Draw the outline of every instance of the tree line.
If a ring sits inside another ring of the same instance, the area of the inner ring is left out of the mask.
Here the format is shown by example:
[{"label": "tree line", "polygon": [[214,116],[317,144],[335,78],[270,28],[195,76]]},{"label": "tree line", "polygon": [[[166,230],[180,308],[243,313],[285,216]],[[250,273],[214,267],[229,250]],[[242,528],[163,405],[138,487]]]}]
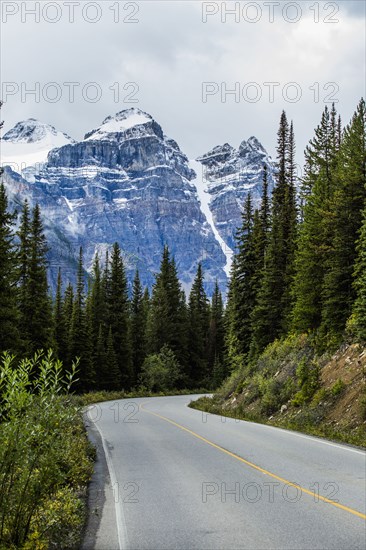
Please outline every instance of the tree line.
[{"label": "tree line", "polygon": [[99,256],[95,257],[91,277],[86,281],[82,248],[80,248],[76,287],[69,283],[63,293],[62,273],[59,269],[55,298],[51,299],[47,282],[47,248],[39,205],[35,206],[31,212],[27,200],[23,205],[18,233],[13,230],[16,214],[9,212],[5,186],[0,184],[0,274],[1,280],[0,303],[0,350],[6,350],[23,357],[33,355],[37,350],[52,348],[67,370],[75,359],[79,357],[78,391],[95,389],[114,390],[129,390],[144,384],[149,390],[160,390],[217,386],[223,378],[224,332],[224,307],[221,293],[216,281],[211,303],[208,299],[204,287],[204,276],[200,263],[187,301],[178,278],[176,266],[167,246],[164,247],[160,269],[150,296],[148,289],[142,287],[138,270],[135,274],[130,297],[122,252],[117,242],[106,255],[103,269]]},{"label": "tree line", "polygon": [[276,182],[273,191],[269,193],[267,167],[263,166],[262,200],[259,208],[254,209],[250,192],[243,207],[242,224],[237,233],[226,308],[217,282],[210,302],[205,292],[203,267],[200,263],[188,298],[181,288],[174,259],[165,245],[152,293],[142,287],[138,271],[129,291],[122,251],[116,242],[103,260],[96,255],[89,282],[85,280],[82,248],[79,257],[76,288],[69,284],[63,292],[62,274],[60,270],[55,299],[50,297],[47,281],[47,246],[38,204],[31,211],[27,202],[23,204],[18,232],[13,229],[18,214],[10,213],[4,185],[0,186],[0,350],[8,350],[21,356],[52,347],[67,369],[75,357],[80,357],[78,391],[93,389],[131,389],[142,385],[151,390],[182,388],[216,388],[230,372],[247,362],[254,361],[270,343],[291,333],[311,333],[320,351],[341,343],[346,331],[360,341],[366,339],[366,107],[363,98],[359,103],[350,123],[344,128],[334,105],[325,108],[318,126],[305,151],[305,170],[299,187],[295,161],[296,150],[293,123],[282,113],[278,132]]},{"label": "tree line", "polygon": [[277,151],[277,175],[272,197],[268,196],[267,172],[264,166],[262,202],[259,209],[253,210],[251,195],[247,196],[242,215],[242,224],[236,236],[237,248],[231,275],[226,313],[226,355],[230,370],[241,364],[255,360],[269,343],[290,333],[310,333],[319,351],[339,345],[347,332],[359,340],[366,340],[366,107],[363,98],[359,103],[350,123],[344,129],[334,104],[331,109],[325,107],[319,124],[305,151],[305,167],[299,190],[296,183],[294,123],[288,121],[286,113],[282,113],[278,134]]}]

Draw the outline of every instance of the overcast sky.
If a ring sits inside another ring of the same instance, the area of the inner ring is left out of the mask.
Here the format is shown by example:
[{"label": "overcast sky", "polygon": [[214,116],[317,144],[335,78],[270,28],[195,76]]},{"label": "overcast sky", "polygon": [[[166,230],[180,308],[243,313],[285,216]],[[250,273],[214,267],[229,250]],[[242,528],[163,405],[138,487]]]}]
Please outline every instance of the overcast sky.
[{"label": "overcast sky", "polygon": [[[277,127],[282,108],[294,120],[299,162],[307,141],[311,138],[326,102],[336,101],[344,122],[348,122],[361,96],[365,95],[365,1],[311,2],[241,2],[159,1],[122,2],[112,1],[92,2],[80,0],[76,2],[9,2],[1,0],[1,68],[2,96],[6,103],[1,111],[7,130],[18,121],[31,117],[50,123],[77,139],[100,124],[105,117],[134,105],[148,112],[160,123],[165,133],[176,140],[187,155],[193,158],[226,141],[237,147],[241,141],[255,134],[272,155],[275,151]],[[36,96],[26,93],[36,89]],[[227,13],[235,8],[235,14]]]}]

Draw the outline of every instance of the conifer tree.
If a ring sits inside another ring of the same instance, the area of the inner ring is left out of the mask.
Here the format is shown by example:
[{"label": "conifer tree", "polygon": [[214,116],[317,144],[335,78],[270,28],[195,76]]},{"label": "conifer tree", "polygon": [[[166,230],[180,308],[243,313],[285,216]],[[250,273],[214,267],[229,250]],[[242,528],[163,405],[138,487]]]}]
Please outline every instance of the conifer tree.
[{"label": "conifer tree", "polygon": [[299,230],[295,260],[295,272],[293,288],[293,294],[294,304],[292,314],[292,328],[301,332],[318,329],[321,322],[321,317],[325,269],[331,247],[332,228],[331,215],[331,203],[334,191],[337,161],[339,146],[339,130],[335,131],[337,116],[334,106],[330,114],[327,106],[322,115],[321,122],[315,131],[315,136],[308,145],[305,154],[305,175],[302,185],[306,192],[306,199],[303,211],[303,220]]},{"label": "conifer tree", "polygon": [[118,359],[114,349],[113,336],[112,332],[112,328],[110,325],[107,339],[105,357],[105,364],[103,370],[102,388],[110,391],[120,389],[122,376],[118,363]]},{"label": "conifer tree", "polygon": [[83,262],[83,252],[80,247],[78,267],[76,293],[74,298],[70,328],[70,349],[71,361],[78,357],[80,358],[79,367],[79,389],[84,390],[90,390],[93,386],[95,382],[95,375],[92,361],[91,336],[87,320],[85,306],[85,288]]},{"label": "conifer tree", "polygon": [[46,254],[48,250],[39,208],[37,204],[32,211],[32,221],[29,228],[27,205],[24,209],[20,231],[21,245],[21,281],[20,285],[21,307],[21,326],[26,346],[26,352],[31,354],[40,349],[46,349],[52,345],[53,330],[52,325],[52,310],[51,301],[48,291]]},{"label": "conifer tree", "polygon": [[90,311],[92,326],[93,338],[97,339],[99,328],[105,317],[103,314],[105,305],[105,297],[103,292],[102,281],[102,276],[100,266],[99,258],[98,254],[96,254],[93,265],[93,281],[91,286],[90,301]]},{"label": "conifer tree", "polygon": [[353,274],[356,257],[356,243],[362,222],[362,212],[366,197],[366,104],[362,98],[351,121],[345,130],[341,147],[338,155],[339,159],[336,174],[335,189],[332,197],[330,214],[331,230],[331,244],[325,267],[323,294],[322,325],[322,333],[334,336],[336,340],[341,338],[347,318],[350,316],[355,298],[353,283]]},{"label": "conifer tree", "polygon": [[224,308],[223,301],[217,280],[216,280],[211,301],[209,325],[208,346],[208,355],[209,371],[212,375],[213,385],[216,389],[220,385],[224,377],[224,347],[225,341],[224,318]]},{"label": "conifer tree", "polygon": [[354,286],[356,294],[356,299],[353,307],[356,329],[356,334],[360,342],[366,342],[366,206],[363,212],[363,222],[360,234],[360,237],[357,243],[357,257],[354,274],[355,277]]},{"label": "conifer tree", "polygon": [[262,282],[257,297],[257,302],[252,314],[252,335],[251,354],[256,355],[262,351],[266,345],[286,332],[291,299],[288,290],[293,271],[294,240],[296,232],[296,205],[294,183],[294,168],[293,161],[294,145],[293,130],[289,127],[285,111],[281,116],[277,145],[278,165],[277,181],[272,195],[271,216],[271,229],[265,254]]},{"label": "conifer tree", "polygon": [[20,243],[19,246],[19,266],[18,283],[19,287],[18,292],[18,309],[20,313],[19,324],[20,332],[22,336],[23,344],[23,348],[28,346],[25,341],[27,333],[27,319],[25,312],[29,310],[30,304],[28,304],[28,299],[29,295],[28,291],[29,269],[31,242],[30,243],[31,221],[31,217],[29,205],[27,200],[25,200],[23,206],[20,219],[20,225],[18,235]]},{"label": "conifer tree", "polygon": [[243,361],[249,351],[250,347],[252,332],[252,314],[256,301],[256,273],[257,265],[254,246],[253,233],[253,212],[250,192],[246,199],[242,217],[242,225],[236,234],[237,250],[233,263],[229,292],[229,327],[227,343],[228,349],[229,361],[235,360],[236,356],[241,356]]},{"label": "conifer tree", "polygon": [[121,381],[123,389],[129,389],[133,383],[133,375],[131,365],[131,353],[129,307],[127,279],[120,248],[117,242],[113,246],[106,281],[107,325],[111,327],[114,349],[117,359],[118,366],[121,374]]},{"label": "conifer tree", "polygon": [[208,367],[208,346],[209,316],[209,306],[206,294],[204,288],[203,272],[201,263],[199,263],[196,274],[189,297],[188,309],[189,321],[189,362],[191,370],[190,380],[198,386],[209,384],[211,379]]},{"label": "conifer tree", "polygon": [[159,353],[163,346],[166,345],[174,352],[181,366],[185,369],[187,368],[187,334],[185,297],[181,289],[174,260],[170,258],[169,248],[165,246],[163,252],[159,273],[156,275],[156,279],[153,288],[148,319],[148,349],[150,354]]},{"label": "conifer tree", "polygon": [[62,291],[62,281],[61,268],[59,268],[57,280],[57,284],[56,293],[53,310],[53,316],[54,338],[56,349],[57,354],[59,359],[64,362],[67,358],[66,352],[68,344],[67,340],[66,325],[64,314]]},{"label": "conifer tree", "polygon": [[136,271],[133,283],[133,290],[131,304],[131,336],[132,358],[133,384],[136,384],[140,376],[142,366],[147,354],[146,330],[147,326],[147,318],[148,312],[147,308],[146,295],[144,296],[141,284],[138,269]]},{"label": "conifer tree", "polygon": [[[0,335],[0,352],[7,350],[13,352],[17,351],[19,347],[18,317],[17,302],[17,259],[16,250],[13,241],[14,237],[13,226],[16,216],[8,211],[8,201],[3,183],[1,181],[0,186],[0,324],[1,328]],[[0,176],[1,178],[2,169],[0,169]]]},{"label": "conifer tree", "polygon": [[105,340],[104,329],[101,323],[99,326],[97,339],[94,348],[93,362],[95,367],[96,385],[98,389],[103,389],[103,383],[106,377],[105,371],[106,359]]}]

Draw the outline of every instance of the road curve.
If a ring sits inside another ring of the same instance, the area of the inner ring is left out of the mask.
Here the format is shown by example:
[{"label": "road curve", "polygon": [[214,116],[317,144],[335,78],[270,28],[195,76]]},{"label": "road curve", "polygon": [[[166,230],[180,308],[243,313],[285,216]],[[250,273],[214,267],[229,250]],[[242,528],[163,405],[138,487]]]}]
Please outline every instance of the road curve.
[{"label": "road curve", "polygon": [[362,450],[285,430],[204,413],[186,406],[196,396],[175,396],[105,402],[91,407],[87,413],[86,423],[90,437],[97,445],[98,457],[89,495],[90,517],[83,548],[100,550],[245,549],[338,549],[366,549],[366,455]]}]

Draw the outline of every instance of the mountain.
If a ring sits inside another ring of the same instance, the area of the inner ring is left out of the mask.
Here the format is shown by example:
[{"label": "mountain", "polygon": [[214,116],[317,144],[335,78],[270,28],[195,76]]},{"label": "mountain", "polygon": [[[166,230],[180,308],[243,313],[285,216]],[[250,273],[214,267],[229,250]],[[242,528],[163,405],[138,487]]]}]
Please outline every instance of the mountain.
[{"label": "mountain", "polygon": [[8,165],[12,167],[14,171],[20,173],[31,166],[36,166],[44,163],[50,150],[73,142],[73,140],[66,134],[58,131],[51,125],[42,123],[32,118],[25,121],[19,122],[10,130],[5,134],[1,141],[1,161],[3,165]]},{"label": "mountain", "polygon": [[243,141],[237,150],[227,143],[217,146],[207,153],[197,158],[195,169],[201,176],[201,183],[200,187],[206,197],[201,199],[202,203],[205,199],[211,213],[212,219],[217,232],[224,243],[228,256],[235,247],[235,232],[241,222],[241,214],[246,196],[250,191],[254,208],[259,207],[261,199],[263,175],[263,165],[267,164],[268,174],[269,190],[272,191],[275,181],[275,164],[259,141],[254,137],[250,137],[247,141]]},{"label": "mountain", "polygon": [[206,289],[210,295],[216,278],[225,292],[229,272],[234,233],[240,222],[240,213],[244,198],[250,188],[256,201],[260,197],[262,165],[267,162],[272,179],[274,168],[265,150],[254,138],[242,143],[238,151],[226,144],[190,162],[174,140],[165,135],[160,125],[147,113],[137,108],[131,108],[108,117],[96,128],[90,131],[78,142],[51,126],[32,119],[17,124],[1,139],[1,163],[6,166],[4,176],[11,204],[20,205],[27,197],[32,204],[39,202],[43,214],[46,232],[50,248],[50,283],[54,290],[58,267],[62,267],[64,282],[75,282],[75,269],[79,246],[83,247],[86,269],[90,272],[96,252],[104,260],[105,253],[116,240],[121,245],[130,281],[137,266],[143,283],[151,287],[158,269],[164,244],[168,244],[175,258],[179,276],[187,291],[196,272],[198,260],[202,262],[206,277]]}]

